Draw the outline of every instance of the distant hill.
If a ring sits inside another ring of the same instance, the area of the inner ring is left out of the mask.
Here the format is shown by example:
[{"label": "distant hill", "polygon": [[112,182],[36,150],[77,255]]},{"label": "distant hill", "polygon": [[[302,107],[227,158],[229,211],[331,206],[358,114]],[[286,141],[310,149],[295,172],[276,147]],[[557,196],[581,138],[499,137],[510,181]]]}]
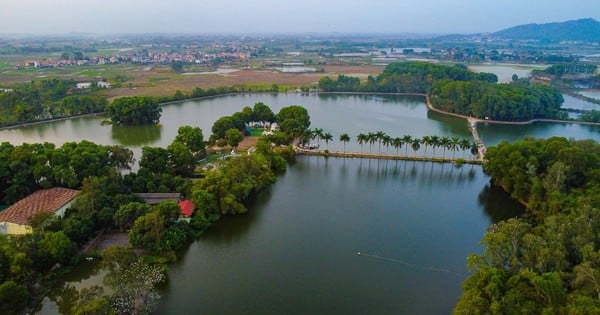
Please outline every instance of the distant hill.
[{"label": "distant hill", "polygon": [[564,41],[562,40],[574,41],[600,42],[600,22],[590,18],[562,22],[541,24],[529,24],[517,26],[503,30],[490,34],[492,37],[496,37],[508,39],[522,40],[526,40],[530,39],[534,40],[551,41]]}]

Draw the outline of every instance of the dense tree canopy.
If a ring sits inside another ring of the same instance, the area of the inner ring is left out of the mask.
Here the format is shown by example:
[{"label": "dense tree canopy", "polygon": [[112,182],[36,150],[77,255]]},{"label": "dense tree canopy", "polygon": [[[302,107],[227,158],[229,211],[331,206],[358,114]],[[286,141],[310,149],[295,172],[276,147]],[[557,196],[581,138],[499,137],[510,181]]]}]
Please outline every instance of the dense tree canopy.
[{"label": "dense tree canopy", "polygon": [[274,122],[275,120],[275,116],[273,112],[268,106],[261,102],[258,102],[254,104],[254,105],[252,113],[252,120],[255,121],[261,121]]},{"label": "dense tree canopy", "polygon": [[0,190],[3,202],[8,204],[22,198],[38,189],[57,186],[78,189],[86,177],[107,175],[114,168],[129,168],[132,154],[130,150],[117,146],[105,146],[85,141],[77,143],[70,142],[64,144],[58,149],[52,144],[47,143],[41,144],[26,144],[15,146],[7,142],[0,144]]},{"label": "dense tree canopy", "polygon": [[433,104],[438,108],[447,111],[480,118],[488,117],[489,119],[510,121],[529,120],[535,118],[566,118],[566,113],[559,110],[563,102],[562,94],[558,89],[543,85],[526,85],[514,83],[510,84],[491,84],[481,81],[455,81],[441,80],[434,83],[431,91]]},{"label": "dense tree canopy", "polygon": [[484,254],[468,256],[468,265],[475,272],[463,282],[463,294],[456,306],[455,313],[530,314],[594,314],[600,312],[600,239],[598,233],[600,226],[600,145],[591,140],[576,141],[563,138],[552,138],[545,140],[531,138],[512,144],[504,142],[487,150],[484,171],[492,176],[493,182],[501,186],[514,197],[526,202],[529,216],[513,219],[490,226],[482,241],[485,248]]},{"label": "dense tree canopy", "polygon": [[123,97],[115,100],[106,106],[106,112],[114,123],[118,124],[131,125],[154,124],[159,121],[162,109],[160,107],[156,99],[149,97],[142,97],[136,96],[134,97]]},{"label": "dense tree canopy", "polygon": [[296,105],[290,105],[292,106],[283,107],[276,116],[276,120],[279,124],[282,131],[287,133],[295,137],[302,135],[305,130],[310,126],[310,117],[307,110],[304,107]]},{"label": "dense tree canopy", "polygon": [[34,81],[17,85],[7,92],[0,92],[0,126],[9,125],[47,119],[101,112],[105,110],[107,103],[105,97],[81,94],[84,92],[75,90],[76,81],[71,80],[45,79],[40,81]]},{"label": "dense tree canopy", "polygon": [[404,93],[418,93],[430,95],[433,104],[443,110],[464,115],[499,120],[520,121],[535,118],[566,118],[566,113],[559,111],[563,101],[561,92],[557,88],[541,85],[531,85],[526,82],[519,81],[509,84],[496,84],[498,76],[488,73],[475,73],[460,65],[451,66],[435,64],[427,62],[401,62],[388,65],[382,73],[375,78],[371,76],[362,85],[358,79],[352,80],[344,76],[339,76],[337,80],[333,80],[327,77],[322,78],[319,83],[319,88],[325,91]]}]

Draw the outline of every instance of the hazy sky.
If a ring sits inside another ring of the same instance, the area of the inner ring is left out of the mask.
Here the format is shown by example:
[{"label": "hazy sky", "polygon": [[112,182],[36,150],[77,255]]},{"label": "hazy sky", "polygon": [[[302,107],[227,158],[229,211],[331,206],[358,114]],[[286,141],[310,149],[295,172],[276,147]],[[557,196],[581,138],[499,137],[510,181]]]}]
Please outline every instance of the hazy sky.
[{"label": "hazy sky", "polygon": [[317,32],[441,33],[470,33],[494,31],[520,24],[550,22],[589,17],[600,20],[600,0],[418,0],[412,1],[396,0],[237,0],[27,0],[0,0],[0,33],[27,33],[40,34],[78,32],[86,32],[102,34],[115,33],[173,32],[184,33],[280,33]]}]

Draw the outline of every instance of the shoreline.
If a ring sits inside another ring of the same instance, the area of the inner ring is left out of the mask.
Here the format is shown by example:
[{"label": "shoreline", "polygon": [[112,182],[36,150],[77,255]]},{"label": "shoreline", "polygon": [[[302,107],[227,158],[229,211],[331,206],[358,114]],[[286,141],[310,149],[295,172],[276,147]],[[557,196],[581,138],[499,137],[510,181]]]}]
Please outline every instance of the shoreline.
[{"label": "shoreline", "polygon": [[[423,93],[395,93],[373,92],[303,92],[292,91],[288,92],[250,92],[228,93],[216,95],[197,97],[174,101],[159,103],[160,107],[189,101],[207,99],[225,96],[251,94],[313,94],[317,95],[322,94],[361,95],[387,95],[410,96],[416,96],[425,97],[427,109],[443,115],[456,117],[465,119],[471,124],[484,123],[514,125],[525,125],[539,122],[562,123],[571,123],[585,125],[593,125],[600,126],[600,123],[569,120],[562,120],[542,118],[538,118],[525,121],[513,121],[491,120],[482,119],[455,113],[449,112],[435,108],[431,102],[430,95]],[[13,129],[52,122],[68,120],[69,119],[99,116],[105,115],[105,112],[94,113],[43,120],[0,127],[0,131]]]}]

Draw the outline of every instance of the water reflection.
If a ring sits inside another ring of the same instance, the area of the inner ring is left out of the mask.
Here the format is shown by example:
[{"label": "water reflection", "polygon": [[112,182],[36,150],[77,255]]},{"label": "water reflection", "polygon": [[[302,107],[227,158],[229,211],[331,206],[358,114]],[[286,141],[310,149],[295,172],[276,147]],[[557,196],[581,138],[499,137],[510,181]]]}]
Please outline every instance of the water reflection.
[{"label": "water reflection", "polygon": [[[202,242],[206,242],[208,244],[214,244],[218,246],[225,244],[229,246],[234,245],[244,238],[256,222],[260,222],[262,214],[261,207],[271,199],[271,189],[267,188],[247,201],[247,208],[251,210],[247,214],[232,216],[226,216],[212,226],[209,231],[202,236]],[[219,233],[210,233],[214,229],[219,230]]]},{"label": "water reflection", "polygon": [[161,138],[162,129],[162,125],[140,126],[123,126],[113,125],[111,128],[111,135],[112,139],[117,141],[120,144],[126,146],[139,146],[152,144]]},{"label": "water reflection", "polygon": [[392,178],[402,183],[416,181],[426,186],[428,182],[434,180],[443,184],[450,184],[454,185],[474,181],[475,172],[472,165],[457,165],[445,163],[396,160],[368,159],[361,159],[358,163],[357,174],[361,176],[369,176],[376,177],[377,180],[384,180],[388,178]]},{"label": "water reflection", "polygon": [[494,223],[522,215],[525,211],[525,207],[515,200],[510,198],[510,197],[503,189],[488,183],[479,194],[478,199],[479,204],[483,206],[484,212],[490,219]]}]

